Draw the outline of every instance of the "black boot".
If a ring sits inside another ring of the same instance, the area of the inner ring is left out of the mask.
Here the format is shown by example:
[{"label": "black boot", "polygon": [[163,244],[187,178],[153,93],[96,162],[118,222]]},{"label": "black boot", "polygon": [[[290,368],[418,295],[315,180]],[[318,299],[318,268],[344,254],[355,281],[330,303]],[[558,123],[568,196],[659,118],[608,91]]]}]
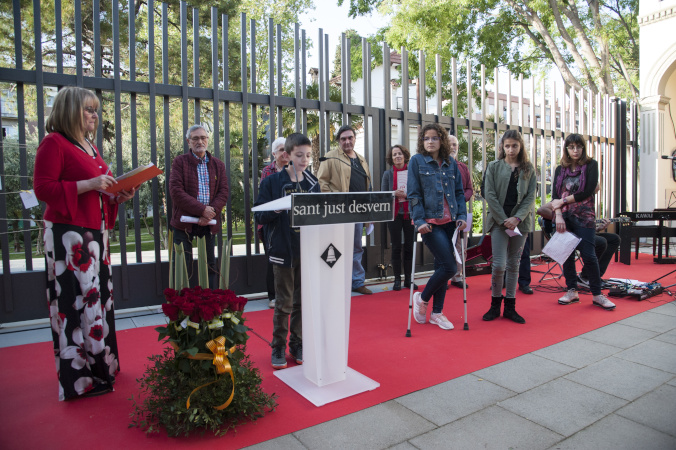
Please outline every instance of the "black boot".
[{"label": "black boot", "polygon": [[525,324],[525,319],[518,314],[515,310],[515,298],[505,298],[505,304],[503,313],[503,317],[504,317],[513,321],[520,324]]},{"label": "black boot", "polygon": [[396,274],[394,278],[393,290],[396,291],[400,291],[401,289],[401,280],[400,276],[396,276]]},{"label": "black boot", "polygon": [[[404,288],[406,289],[410,289],[411,285],[411,278],[410,280],[412,269],[412,259],[406,259],[406,257],[403,261],[404,271]],[[414,283],[413,284],[413,288],[414,290],[418,290],[418,286]]]},{"label": "black boot", "polygon": [[495,319],[500,316],[500,310],[502,302],[503,296],[497,297],[492,297],[491,306],[488,312],[483,315],[483,320],[487,321],[491,321]]}]

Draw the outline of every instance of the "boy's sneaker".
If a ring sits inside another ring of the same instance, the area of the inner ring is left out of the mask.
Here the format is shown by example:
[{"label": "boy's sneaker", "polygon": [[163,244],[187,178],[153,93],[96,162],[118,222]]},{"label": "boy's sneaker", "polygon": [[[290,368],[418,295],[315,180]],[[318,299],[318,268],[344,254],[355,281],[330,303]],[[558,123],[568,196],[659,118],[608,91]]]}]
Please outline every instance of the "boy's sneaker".
[{"label": "boy's sneaker", "polygon": [[558,300],[558,303],[562,305],[568,305],[574,303],[579,303],[580,300],[576,290],[572,289],[569,289],[566,294]]},{"label": "boy's sneaker", "polygon": [[438,325],[441,328],[445,330],[450,330],[454,328],[453,324],[441,313],[432,313],[430,316],[430,323]]},{"label": "boy's sneaker", "polygon": [[415,292],[413,298],[413,312],[414,318],[417,323],[423,324],[427,322],[426,315],[428,303],[423,301],[421,297],[421,292]]},{"label": "boy's sneaker", "polygon": [[271,363],[273,368],[278,370],[279,369],[283,369],[287,367],[287,364],[285,352],[285,347],[276,347],[278,348],[273,348],[272,352]]},{"label": "boy's sneaker", "polygon": [[276,300],[274,299],[270,299],[268,304],[270,309],[274,309],[275,307]]},{"label": "boy's sneaker", "polygon": [[303,364],[302,343],[301,344],[291,345],[289,347],[289,353],[292,359],[294,359],[297,364],[301,365]]},{"label": "boy's sneaker", "polygon": [[606,310],[611,310],[615,309],[616,305],[609,300],[605,295],[602,294],[600,295],[593,296],[593,304],[597,306],[599,306],[605,309]]}]

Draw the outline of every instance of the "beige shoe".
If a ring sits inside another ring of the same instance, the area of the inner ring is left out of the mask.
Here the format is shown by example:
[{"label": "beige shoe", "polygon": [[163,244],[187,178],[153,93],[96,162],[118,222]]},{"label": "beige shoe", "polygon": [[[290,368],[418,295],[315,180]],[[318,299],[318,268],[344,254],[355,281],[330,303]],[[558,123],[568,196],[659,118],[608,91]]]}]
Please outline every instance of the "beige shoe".
[{"label": "beige shoe", "polygon": [[575,289],[570,289],[565,295],[558,300],[558,303],[562,305],[568,305],[574,303],[579,303],[580,300],[578,295]]},{"label": "beige shoe", "polygon": [[452,323],[445,317],[443,313],[432,313],[430,316],[430,323],[438,325],[441,328],[445,330],[452,330],[454,327]]}]

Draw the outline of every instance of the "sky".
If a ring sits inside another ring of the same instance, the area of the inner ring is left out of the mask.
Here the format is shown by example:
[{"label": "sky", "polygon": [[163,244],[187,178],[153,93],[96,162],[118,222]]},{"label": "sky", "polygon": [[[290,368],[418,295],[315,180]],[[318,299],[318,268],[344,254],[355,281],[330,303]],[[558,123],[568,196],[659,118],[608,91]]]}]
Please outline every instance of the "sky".
[{"label": "sky", "polygon": [[321,27],[324,33],[329,35],[329,70],[333,70],[333,59],[336,48],[339,43],[341,33],[350,28],[356,29],[364,37],[370,36],[387,23],[386,19],[377,12],[369,16],[362,16],[352,19],[348,17],[349,5],[349,0],[345,0],[341,7],[337,6],[338,0],[317,0],[315,10],[299,16],[299,23],[306,32],[306,37],[312,39],[314,46],[307,61],[309,67],[318,67],[318,31]]}]

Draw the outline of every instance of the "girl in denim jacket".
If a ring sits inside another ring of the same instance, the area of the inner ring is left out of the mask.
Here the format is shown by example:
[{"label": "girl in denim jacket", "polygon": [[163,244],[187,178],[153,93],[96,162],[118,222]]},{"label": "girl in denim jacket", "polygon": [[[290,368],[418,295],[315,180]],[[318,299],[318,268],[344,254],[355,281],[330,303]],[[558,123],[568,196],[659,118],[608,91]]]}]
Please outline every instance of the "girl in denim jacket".
[{"label": "girl in denim jacket", "polygon": [[423,127],[418,137],[417,154],[412,157],[408,166],[408,175],[407,196],[410,203],[414,225],[422,237],[423,242],[430,250],[435,258],[434,271],[423,291],[414,293],[414,319],[423,325],[427,320],[427,308],[429,300],[433,298],[433,305],[430,321],[445,330],[453,329],[453,325],[442,313],[448,281],[456,273],[457,267],[453,250],[452,237],[456,226],[461,230],[466,229],[466,208],[461,177],[456,161],[450,157],[449,133],[439,124],[429,124]]}]

